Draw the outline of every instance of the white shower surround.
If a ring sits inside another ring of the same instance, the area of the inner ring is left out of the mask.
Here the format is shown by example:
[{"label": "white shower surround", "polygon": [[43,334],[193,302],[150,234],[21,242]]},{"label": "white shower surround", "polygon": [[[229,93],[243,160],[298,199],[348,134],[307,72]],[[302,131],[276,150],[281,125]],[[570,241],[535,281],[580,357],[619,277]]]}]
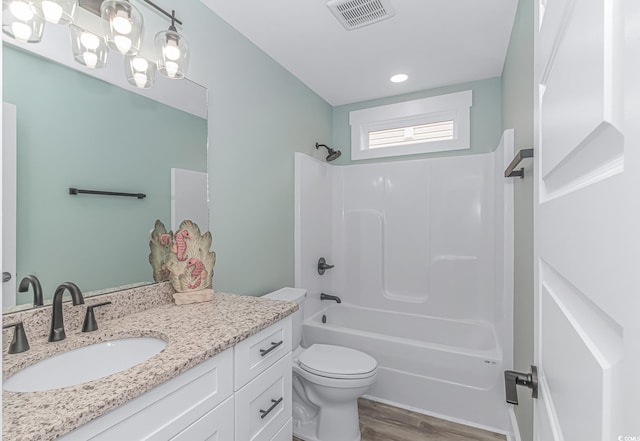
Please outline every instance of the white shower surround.
[{"label": "white shower surround", "polygon": [[[319,342],[341,344],[374,353],[391,342],[400,349],[396,358],[379,352],[381,375],[369,394],[372,398],[478,426],[505,432],[509,429],[502,371],[512,367],[513,237],[513,203],[512,180],[503,178],[503,169],[513,156],[513,130],[507,130],[494,153],[344,166],[335,166],[296,153],[295,286],[308,289],[305,315],[304,344]],[[425,358],[422,367],[418,356],[411,368],[404,368],[402,352],[418,350]],[[339,295],[345,304],[333,306],[319,300],[320,292]],[[321,256],[336,267],[320,276],[315,269]],[[474,346],[480,330],[491,337],[484,350]],[[449,371],[458,369],[458,378],[437,374],[434,363]],[[331,315],[323,332],[319,313],[329,306]],[[466,369],[470,380],[463,380]]]}]

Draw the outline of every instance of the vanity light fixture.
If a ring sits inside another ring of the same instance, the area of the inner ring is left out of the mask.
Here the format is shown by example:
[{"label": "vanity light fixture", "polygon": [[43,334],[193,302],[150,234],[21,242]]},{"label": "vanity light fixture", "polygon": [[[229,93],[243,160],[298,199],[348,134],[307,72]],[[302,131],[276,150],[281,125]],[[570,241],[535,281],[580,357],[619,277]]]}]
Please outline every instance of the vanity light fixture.
[{"label": "vanity light fixture", "polygon": [[108,54],[108,50],[104,38],[74,25],[70,25],[70,32],[72,44],[72,49],[75,61],[89,68],[101,68],[106,65]]},{"label": "vanity light fixture", "polygon": [[155,46],[158,71],[163,75],[172,79],[181,79],[186,76],[189,60],[189,50],[188,45],[184,37],[178,33],[175,24],[177,22],[181,24],[175,17],[175,12],[173,9],[170,16],[171,20],[171,24],[168,30],[159,32],[155,38]]},{"label": "vanity light fixture", "polygon": [[104,21],[106,43],[110,48],[119,52],[124,55],[135,55],[139,52],[142,37],[143,21],[143,17],[139,10],[127,0],[105,0],[101,6],[101,16]]},{"label": "vanity light fixture", "polygon": [[[16,40],[29,43],[36,43],[41,41],[46,20],[52,23],[69,24],[74,58],[77,62],[89,68],[100,68],[106,65],[109,47],[125,56],[125,72],[129,83],[139,88],[151,88],[155,81],[155,68],[164,76],[173,79],[181,79],[186,77],[190,56],[188,43],[176,28],[176,23],[182,26],[182,21],[178,20],[174,10],[169,13],[150,0],[140,0],[172,20],[168,30],[159,32],[155,37],[154,62],[139,55],[143,33],[143,14],[128,0],[3,0],[3,32]],[[104,36],[93,33],[74,24],[79,5],[97,15],[97,5],[100,5],[100,17],[104,23]]]},{"label": "vanity light fixture", "polygon": [[42,11],[46,21],[55,24],[71,24],[75,18],[78,6],[78,0],[35,0],[35,4],[39,6]]},{"label": "vanity light fixture", "polygon": [[155,66],[153,63],[138,55],[129,55],[125,57],[125,71],[128,83],[142,89],[153,87],[155,80]]},{"label": "vanity light fixture", "polygon": [[42,11],[33,1],[27,0],[3,0],[3,12],[2,10],[3,20],[2,29],[5,34],[19,41],[30,43],[36,43],[41,41],[45,22]]}]

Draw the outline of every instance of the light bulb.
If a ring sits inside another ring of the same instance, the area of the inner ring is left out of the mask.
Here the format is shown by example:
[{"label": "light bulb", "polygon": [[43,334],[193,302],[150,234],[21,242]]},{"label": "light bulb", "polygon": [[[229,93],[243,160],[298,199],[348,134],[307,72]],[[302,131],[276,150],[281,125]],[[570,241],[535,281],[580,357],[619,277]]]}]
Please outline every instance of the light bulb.
[{"label": "light bulb", "polygon": [[87,32],[83,32],[81,35],[80,40],[83,46],[88,49],[90,50],[94,50],[98,48],[100,43],[99,37],[91,33]]},{"label": "light bulb", "polygon": [[180,55],[180,50],[177,46],[175,41],[171,40],[169,40],[165,46],[163,48],[163,52],[166,58],[173,61],[179,59]]},{"label": "light bulb", "polygon": [[178,64],[172,61],[167,61],[165,64],[166,71],[169,78],[175,78],[179,68]]},{"label": "light bulb", "polygon": [[44,0],[42,3],[42,10],[44,14],[45,20],[54,24],[58,24],[63,14],[63,9],[60,5],[53,1]]},{"label": "light bulb", "polygon": [[95,53],[89,52],[84,52],[82,56],[83,56],[83,60],[85,65],[90,68],[95,68],[97,64],[98,58],[98,57]]},{"label": "light bulb", "polygon": [[14,0],[9,4],[9,9],[12,15],[19,20],[24,21],[28,21],[32,19],[34,14],[30,4],[24,1],[18,0]]},{"label": "light bulb", "polygon": [[19,22],[13,22],[11,25],[11,29],[13,34],[16,39],[20,41],[27,42],[32,35],[32,31],[31,27],[23,23]]},{"label": "light bulb", "polygon": [[136,71],[140,71],[144,72],[148,69],[149,65],[146,59],[139,57],[137,57],[132,60],[132,66]]},{"label": "light bulb", "polygon": [[140,88],[145,88],[145,87],[147,83],[147,75],[143,73],[135,73],[133,77],[137,87]]},{"label": "light bulb", "polygon": [[117,15],[112,18],[111,23],[112,26],[115,31],[121,34],[128,35],[132,30],[132,25],[127,13],[123,11],[118,11]]},{"label": "light bulb", "polygon": [[116,46],[118,51],[122,54],[127,54],[131,48],[132,44],[132,43],[131,39],[125,36],[120,35],[116,35],[114,38],[114,42]]}]

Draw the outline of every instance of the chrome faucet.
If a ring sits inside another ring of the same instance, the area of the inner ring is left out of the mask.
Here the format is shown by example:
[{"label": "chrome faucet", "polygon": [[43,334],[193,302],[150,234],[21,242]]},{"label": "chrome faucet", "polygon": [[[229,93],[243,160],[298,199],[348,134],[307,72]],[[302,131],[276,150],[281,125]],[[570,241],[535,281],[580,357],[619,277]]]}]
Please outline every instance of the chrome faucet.
[{"label": "chrome faucet", "polygon": [[320,295],[321,300],[332,300],[338,302],[336,303],[341,303],[341,299],[338,296],[321,293],[321,297]]},{"label": "chrome faucet", "polygon": [[53,296],[51,328],[48,341],[51,342],[60,341],[66,338],[63,319],[62,300],[65,289],[68,290],[71,296],[73,305],[84,304],[84,298],[78,286],[71,282],[65,282],[58,286]]},{"label": "chrome faucet", "polygon": [[33,306],[43,306],[43,297],[42,288],[40,283],[38,279],[35,275],[28,275],[22,279],[20,283],[18,288],[18,292],[27,292],[29,288],[29,285],[31,285],[33,289]]}]

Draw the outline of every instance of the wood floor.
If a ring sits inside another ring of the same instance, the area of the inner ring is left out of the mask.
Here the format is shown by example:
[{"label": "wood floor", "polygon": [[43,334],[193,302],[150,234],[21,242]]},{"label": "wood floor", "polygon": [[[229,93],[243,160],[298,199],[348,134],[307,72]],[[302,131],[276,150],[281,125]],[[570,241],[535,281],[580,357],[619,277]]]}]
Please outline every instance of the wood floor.
[{"label": "wood floor", "polygon": [[[447,421],[402,409],[365,399],[359,399],[360,428],[362,436],[362,441],[505,441],[507,437],[503,435]],[[293,441],[303,441],[294,437]]]}]

